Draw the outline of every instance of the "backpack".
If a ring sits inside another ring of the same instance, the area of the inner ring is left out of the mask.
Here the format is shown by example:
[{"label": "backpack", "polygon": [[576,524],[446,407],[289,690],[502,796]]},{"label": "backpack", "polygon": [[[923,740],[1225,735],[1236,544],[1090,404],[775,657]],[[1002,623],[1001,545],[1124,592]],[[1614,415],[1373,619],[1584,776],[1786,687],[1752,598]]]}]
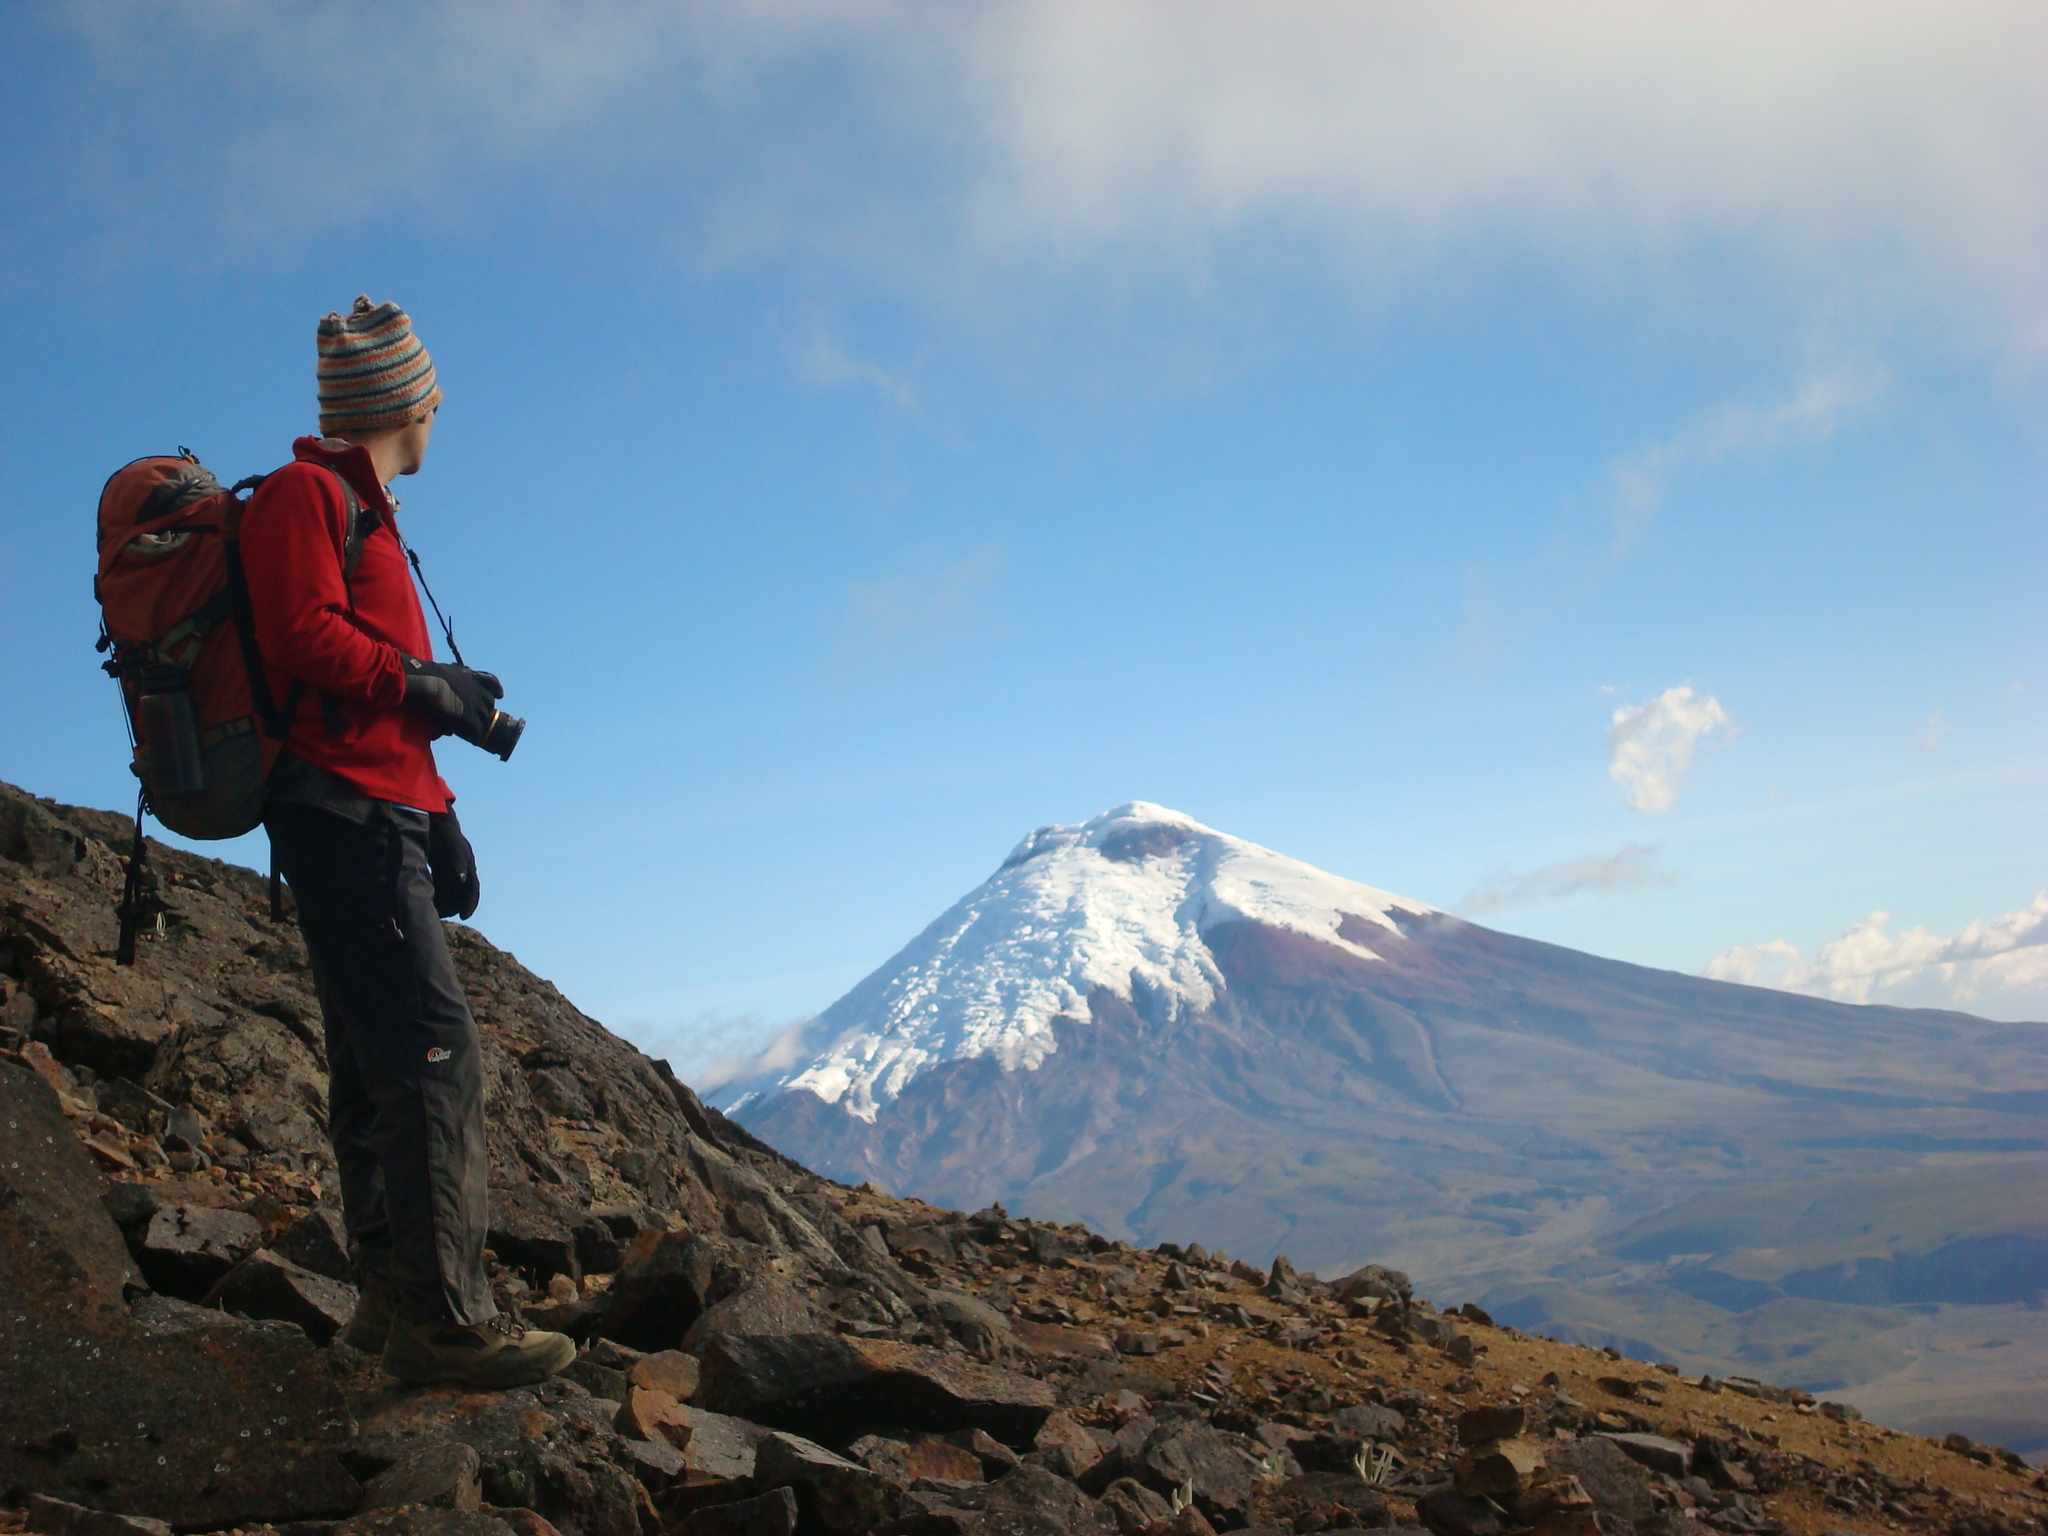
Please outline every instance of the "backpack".
[{"label": "backpack", "polygon": [[[120,685],[140,790],[118,959],[132,965],[134,930],[163,910],[146,911],[142,815],[152,813],[169,829],[197,841],[232,838],[253,830],[264,817],[266,780],[301,701],[304,686],[296,682],[280,705],[271,695],[257,642],[238,542],[245,492],[263,483],[259,474],[226,489],[183,447],[177,457],[147,456],[118,469],[102,490],[97,513],[98,567],[93,589],[103,615],[98,650],[109,655],[102,666]],[[352,578],[368,531],[363,504],[344,478],[337,475],[349,511],[343,576]]]}]

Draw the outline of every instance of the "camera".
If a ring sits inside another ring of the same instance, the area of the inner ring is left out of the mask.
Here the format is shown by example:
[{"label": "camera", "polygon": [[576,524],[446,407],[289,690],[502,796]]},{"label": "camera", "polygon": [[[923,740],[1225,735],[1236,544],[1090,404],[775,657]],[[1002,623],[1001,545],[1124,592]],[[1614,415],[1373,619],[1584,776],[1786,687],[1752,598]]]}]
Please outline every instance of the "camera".
[{"label": "camera", "polygon": [[494,711],[490,724],[477,744],[480,748],[497,756],[504,761],[509,761],[523,734],[527,723],[523,718],[514,717],[502,711]]}]

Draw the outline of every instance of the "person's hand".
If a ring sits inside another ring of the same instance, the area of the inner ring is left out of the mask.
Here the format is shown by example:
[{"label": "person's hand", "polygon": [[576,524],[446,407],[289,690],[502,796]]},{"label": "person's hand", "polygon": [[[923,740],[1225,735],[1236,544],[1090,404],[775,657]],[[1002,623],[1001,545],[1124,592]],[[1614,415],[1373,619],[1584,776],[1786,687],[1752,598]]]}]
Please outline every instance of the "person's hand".
[{"label": "person's hand", "polygon": [[468,920],[480,904],[480,880],[473,850],[462,830],[454,811],[430,813],[428,837],[429,862],[433,877],[435,910],[440,917]]},{"label": "person's hand", "polygon": [[497,713],[496,702],[505,692],[497,676],[455,664],[446,664],[408,656],[404,658],[407,703],[420,708],[433,724],[435,736],[454,735],[474,745],[481,745]]}]

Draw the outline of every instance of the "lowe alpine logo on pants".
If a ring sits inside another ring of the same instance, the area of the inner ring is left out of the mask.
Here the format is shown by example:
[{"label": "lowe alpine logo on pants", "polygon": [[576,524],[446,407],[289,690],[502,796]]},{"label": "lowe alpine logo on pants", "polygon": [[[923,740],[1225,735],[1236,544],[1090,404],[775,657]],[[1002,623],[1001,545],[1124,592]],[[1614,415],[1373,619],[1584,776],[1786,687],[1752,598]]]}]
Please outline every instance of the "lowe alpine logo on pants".
[{"label": "lowe alpine logo on pants", "polygon": [[451,1059],[453,1054],[451,1050],[445,1047],[433,1047],[426,1054],[426,1061],[430,1064],[437,1064],[445,1062]]}]

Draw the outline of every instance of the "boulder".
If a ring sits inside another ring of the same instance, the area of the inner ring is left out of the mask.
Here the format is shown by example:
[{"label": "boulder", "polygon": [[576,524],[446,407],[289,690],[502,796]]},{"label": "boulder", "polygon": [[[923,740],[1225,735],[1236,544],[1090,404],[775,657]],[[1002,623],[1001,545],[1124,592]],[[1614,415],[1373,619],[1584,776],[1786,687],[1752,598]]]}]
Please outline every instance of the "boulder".
[{"label": "boulder", "polygon": [[1546,1466],[1543,1449],[1537,1442],[1524,1438],[1511,1438],[1486,1442],[1473,1448],[1457,1462],[1453,1481],[1458,1492],[1472,1496],[1511,1499],[1526,1490]]},{"label": "boulder", "polygon": [[1466,1409],[1456,1419],[1456,1431],[1460,1444],[1468,1447],[1477,1446],[1489,1441],[1511,1438],[1521,1434],[1527,1422],[1526,1408],[1519,1404],[1481,1405]]},{"label": "boulder", "polygon": [[1632,1523],[1649,1517],[1658,1506],[1645,1471],[1608,1437],[1597,1435],[1564,1442],[1554,1442],[1546,1447],[1546,1467],[1553,1478],[1575,1477],[1601,1513]]},{"label": "boulder", "polygon": [[39,1495],[31,1495],[25,1508],[26,1529],[41,1536],[172,1536],[172,1527],[162,1520],[140,1516],[115,1514]]},{"label": "boulder", "polygon": [[1075,1485],[1042,1468],[1023,1465],[989,1485],[980,1521],[975,1528],[978,1536],[1118,1536],[1119,1526],[1113,1514]]},{"label": "boulder", "polygon": [[203,1297],[202,1305],[220,1307],[249,1318],[288,1322],[298,1327],[316,1344],[327,1345],[352,1319],[357,1303],[355,1288],[303,1268],[269,1250],[259,1249],[237,1264]]},{"label": "boulder", "polygon": [[710,1306],[715,1250],[706,1239],[687,1233],[664,1233],[637,1256],[631,1255],[615,1277],[596,1331],[606,1337],[647,1352],[679,1348],[685,1333]]},{"label": "boulder", "polygon": [[1331,1288],[1338,1299],[1347,1302],[1363,1298],[1406,1303],[1412,1296],[1412,1284],[1407,1273],[1376,1264],[1369,1264],[1333,1282]]},{"label": "boulder", "polygon": [[1001,1312],[979,1299],[952,1290],[932,1289],[929,1295],[944,1324],[965,1347],[985,1358],[998,1358],[1011,1341],[1013,1324]]},{"label": "boulder", "polygon": [[474,1448],[458,1441],[430,1441],[407,1448],[397,1461],[366,1483],[359,1510],[366,1511],[412,1505],[473,1513],[481,1506],[480,1459]]},{"label": "boulder", "polygon": [[1650,1433],[1613,1433],[1602,1437],[1614,1444],[1632,1460],[1652,1471],[1676,1478],[1686,1477],[1692,1469],[1693,1454],[1691,1446],[1683,1442]]},{"label": "boulder", "polygon": [[763,1425],[689,1406],[682,1410],[690,1432],[684,1455],[690,1482],[697,1484],[735,1482],[754,1477],[757,1447],[772,1432]]},{"label": "boulder", "polygon": [[581,1217],[574,1200],[551,1192],[562,1187],[493,1181],[489,1190],[489,1216],[488,1245],[504,1264],[522,1271],[540,1286],[559,1273],[580,1280],[581,1270],[575,1231]]},{"label": "boulder", "polygon": [[318,1207],[291,1224],[272,1245],[276,1252],[302,1268],[335,1281],[350,1282],[354,1279],[346,1230],[339,1212],[327,1207]]},{"label": "boulder", "polygon": [[756,1497],[706,1507],[690,1515],[676,1528],[676,1536],[794,1536],[798,1528],[798,1502],[792,1489],[783,1486]]},{"label": "boulder", "polygon": [[850,1445],[849,1456],[904,1487],[923,1479],[951,1482],[979,1482],[985,1478],[981,1460],[971,1450],[932,1436],[910,1443],[870,1434]]},{"label": "boulder", "polygon": [[639,1478],[643,1464],[651,1477],[681,1474],[682,1457],[664,1442],[654,1463],[645,1465],[632,1447],[610,1427],[614,1405],[600,1404],[575,1386],[557,1379],[527,1388],[479,1395],[451,1385],[416,1389],[392,1384],[357,1400],[356,1456],[395,1464],[414,1443],[457,1440],[477,1452],[482,1499],[491,1506],[528,1507],[562,1529],[587,1533],[637,1530],[645,1497]]},{"label": "boulder", "polygon": [[1383,1443],[1391,1443],[1399,1439],[1406,1429],[1406,1419],[1395,1409],[1378,1404],[1364,1403],[1344,1407],[1332,1416],[1332,1426],[1340,1433]]},{"label": "boulder", "polygon": [[166,1520],[180,1528],[205,1529],[343,1516],[354,1509],[359,1489],[337,1458],[348,1429],[348,1414],[322,1358],[296,1328],[199,1312],[207,1327],[183,1326],[174,1318],[148,1328],[129,1315],[123,1296],[135,1275],[118,1231],[98,1197],[99,1181],[73,1137],[53,1092],[25,1069],[0,1060],[0,1360],[9,1362],[0,1401],[0,1486],[104,1512]]},{"label": "boulder", "polygon": [[1028,1445],[1057,1402],[1046,1384],[968,1357],[894,1342],[815,1333],[783,1336],[717,1335],[703,1354],[699,1399],[709,1408],[842,1445],[876,1424],[936,1432],[968,1427],[983,1429],[1009,1445]]},{"label": "boulder", "polygon": [[641,1386],[629,1386],[614,1419],[614,1428],[629,1439],[645,1441],[664,1440],[680,1451],[688,1446],[693,1431],[688,1415],[674,1397],[666,1392]]},{"label": "boulder", "polygon": [[981,1429],[955,1430],[943,1436],[947,1443],[971,1452],[980,1464],[982,1477],[997,1478],[1020,1464],[1019,1454]]},{"label": "boulder", "polygon": [[1106,1487],[1099,1500],[1104,1511],[1110,1515],[1122,1536],[1145,1536],[1155,1523],[1172,1519],[1173,1511],[1167,1500],[1135,1479],[1119,1478]]},{"label": "boulder", "polygon": [[700,1379],[700,1364],[694,1355],[676,1350],[653,1352],[632,1363],[624,1373],[625,1380],[634,1385],[665,1392],[680,1402],[688,1402],[696,1395]]},{"label": "boulder", "polygon": [[136,1258],[147,1281],[156,1290],[187,1300],[199,1301],[240,1262],[263,1244],[263,1230],[260,1221],[239,1211],[188,1205],[173,1205],[161,1207],[150,1219],[137,1243]]},{"label": "boulder", "polygon": [[1355,1475],[1329,1472],[1311,1472],[1288,1480],[1279,1487],[1280,1498],[1288,1501],[1340,1507],[1355,1517],[1350,1523],[1363,1527],[1378,1527],[1386,1521],[1387,1502],[1378,1490]]},{"label": "boulder", "polygon": [[1040,1426],[1033,1440],[1034,1449],[1040,1451],[1063,1451],[1072,1470],[1063,1474],[1076,1479],[1103,1459],[1104,1451],[1089,1431],[1063,1411],[1054,1411]]},{"label": "boulder", "polygon": [[1500,1536],[1507,1528],[1494,1504],[1485,1498],[1468,1495],[1448,1487],[1441,1487],[1419,1498],[1416,1504],[1417,1515],[1432,1536]]},{"label": "boulder", "polygon": [[784,1278],[770,1272],[754,1278],[729,1295],[709,1306],[684,1333],[681,1342],[682,1350],[699,1355],[708,1339],[720,1333],[760,1336],[807,1334],[817,1332],[825,1325],[816,1308]]},{"label": "boulder", "polygon": [[415,1505],[408,1505],[365,1512],[330,1529],[327,1536],[516,1536],[514,1526],[504,1517],[509,1511],[469,1512]]},{"label": "boulder", "polygon": [[755,1482],[764,1489],[791,1488],[795,1493],[802,1522],[835,1532],[866,1533],[896,1518],[903,1506],[902,1490],[886,1476],[835,1454],[801,1436],[778,1432],[765,1437],[756,1450]]},{"label": "boulder", "polygon": [[1248,1513],[1263,1470],[1259,1447],[1247,1438],[1197,1422],[1162,1425],[1151,1434],[1132,1463],[1132,1473],[1160,1493],[1169,1494],[1192,1483],[1195,1498],[1212,1520],[1220,1516],[1242,1517]]}]

